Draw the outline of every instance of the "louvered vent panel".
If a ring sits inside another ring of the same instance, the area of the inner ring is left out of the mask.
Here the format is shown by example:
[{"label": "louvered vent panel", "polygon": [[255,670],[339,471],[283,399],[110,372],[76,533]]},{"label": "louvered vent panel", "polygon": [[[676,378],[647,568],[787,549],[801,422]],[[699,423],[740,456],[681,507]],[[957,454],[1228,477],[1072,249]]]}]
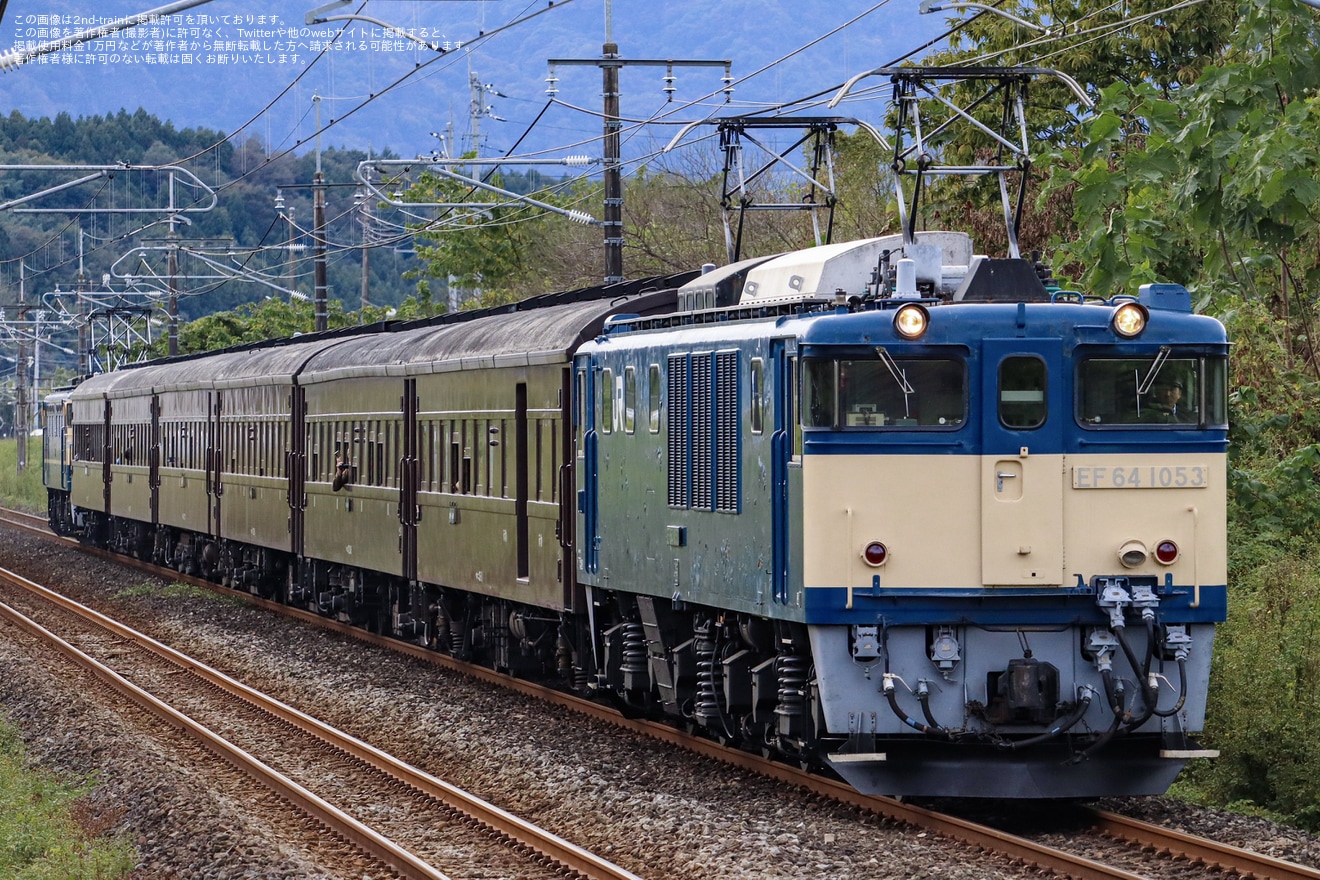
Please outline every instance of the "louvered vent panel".
[{"label": "louvered vent panel", "polygon": [[692,415],[691,447],[692,451],[692,507],[696,509],[713,510],[713,436],[714,430],[713,415],[713,354],[692,355],[691,409]]},{"label": "louvered vent panel", "polygon": [[689,444],[690,424],[688,355],[676,355],[668,358],[667,395],[668,496],[668,506],[685,508],[690,506],[690,483],[689,476],[690,448]]},{"label": "louvered vent panel", "polygon": [[741,421],[738,407],[739,395],[739,357],[737,352],[726,352],[716,356],[716,510],[735,513],[740,511],[739,432]]}]

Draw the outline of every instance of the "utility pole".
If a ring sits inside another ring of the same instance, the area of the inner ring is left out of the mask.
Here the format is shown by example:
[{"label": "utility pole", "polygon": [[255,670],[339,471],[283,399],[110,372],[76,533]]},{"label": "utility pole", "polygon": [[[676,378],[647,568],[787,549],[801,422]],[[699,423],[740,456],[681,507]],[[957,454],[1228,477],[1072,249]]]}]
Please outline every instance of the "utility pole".
[{"label": "utility pole", "polygon": [[[178,352],[178,299],[177,278],[178,272],[176,220],[171,213],[169,228],[169,249],[167,255],[167,270],[169,293],[167,306],[168,322],[168,341],[167,352],[169,356],[176,356]],[[174,208],[174,174],[169,175],[169,204],[172,212]]]},{"label": "utility pole", "polygon": [[[370,224],[371,220],[369,191],[356,194],[355,199],[359,209],[359,219],[362,229],[361,272],[360,309],[364,312],[369,306],[369,282]],[[360,312],[360,321],[365,320],[365,315]]]},{"label": "utility pole", "polygon": [[316,147],[316,169],[313,182],[314,262],[314,329],[318,332],[326,331],[328,327],[328,289],[326,272],[325,209],[324,177],[321,162],[321,142],[320,95],[313,95],[316,111],[317,142]]},{"label": "utility pole", "polygon": [[[24,472],[27,464],[27,438],[30,432],[28,417],[29,410],[27,365],[28,359],[26,342],[21,336],[18,345],[15,377],[16,391],[14,422],[15,426],[17,460],[16,465],[18,474]],[[28,309],[25,303],[25,263],[20,259],[20,271],[19,306],[17,317],[21,324],[26,322]]]},{"label": "utility pole", "polygon": [[79,242],[79,270],[76,283],[76,294],[78,319],[78,355],[81,371],[86,375],[91,373],[94,361],[86,295],[88,286],[84,269],[82,231],[80,224],[78,228]]},{"label": "utility pole", "polygon": [[546,91],[552,96],[556,93],[554,69],[557,65],[583,66],[592,65],[602,69],[603,92],[604,182],[604,208],[605,284],[623,282],[623,246],[624,242],[622,214],[623,197],[621,150],[621,129],[619,71],[623,66],[664,66],[667,70],[665,91],[672,100],[674,76],[673,67],[723,67],[726,102],[731,95],[731,60],[623,59],[612,36],[612,2],[606,0],[606,30],[601,59],[549,59],[551,88]]}]

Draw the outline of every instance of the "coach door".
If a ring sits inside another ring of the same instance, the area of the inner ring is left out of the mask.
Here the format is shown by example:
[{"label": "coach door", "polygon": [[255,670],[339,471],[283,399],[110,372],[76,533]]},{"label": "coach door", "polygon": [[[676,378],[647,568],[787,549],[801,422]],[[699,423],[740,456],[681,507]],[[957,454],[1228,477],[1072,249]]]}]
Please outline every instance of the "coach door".
[{"label": "coach door", "polygon": [[149,448],[148,453],[148,483],[150,491],[150,516],[153,526],[160,523],[160,492],[161,480],[160,475],[161,453],[160,410],[161,412],[160,397],[154,393],[150,401]]},{"label": "coach door", "polygon": [[289,514],[290,548],[292,553],[301,556],[304,549],[305,513],[307,504],[306,489],[306,389],[295,384],[290,391],[290,421],[289,448],[285,453],[285,468]]},{"label": "coach door", "polygon": [[578,527],[576,531],[580,570],[589,574],[598,573],[600,542],[598,514],[599,488],[597,417],[597,388],[599,379],[596,362],[589,355],[577,358],[574,379],[576,448],[578,479],[577,507],[578,511]]},{"label": "coach door", "polygon": [[983,448],[981,460],[981,548],[983,585],[990,586],[1054,586],[1062,583],[1063,489],[1062,438],[1064,420],[1071,417],[1066,404],[1071,379],[1062,374],[1061,344],[1056,340],[1005,339],[985,341],[983,346],[981,399]]},{"label": "coach door", "polygon": [[208,507],[208,535],[218,535],[221,527],[221,497],[223,490],[222,473],[223,465],[222,434],[220,427],[222,408],[220,391],[208,392],[208,411],[209,415],[206,431],[207,452],[205,460],[207,481]]},{"label": "coach door", "polygon": [[793,557],[790,510],[790,467],[796,453],[798,425],[796,397],[796,340],[773,340],[772,347],[774,369],[773,382],[773,431],[771,439],[771,480],[772,550],[771,601],[775,604],[788,604],[790,595],[790,571]]},{"label": "coach door", "polygon": [[400,488],[399,510],[398,514],[401,530],[402,576],[410,580],[417,580],[418,546],[417,526],[420,513],[419,498],[418,425],[419,400],[417,394],[416,379],[405,379],[401,407],[403,417],[401,458],[399,462]]}]

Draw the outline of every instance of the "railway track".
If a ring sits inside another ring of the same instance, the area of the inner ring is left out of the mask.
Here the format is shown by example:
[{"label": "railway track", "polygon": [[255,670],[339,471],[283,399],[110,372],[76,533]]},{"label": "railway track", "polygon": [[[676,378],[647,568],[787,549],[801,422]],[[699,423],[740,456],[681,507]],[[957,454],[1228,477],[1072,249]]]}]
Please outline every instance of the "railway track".
[{"label": "railway track", "polygon": [[[1129,878],[1149,876],[1052,846],[978,822],[889,799],[863,796],[843,784],[708,741],[664,725],[626,719],[609,708],[532,683],[515,680],[481,667],[474,667],[422,647],[367,633],[318,615],[219,587],[204,581],[190,581],[204,587],[350,637],[400,652],[570,708],[574,711],[726,763],[809,790],[819,796],[850,805],[1020,863],[1059,876],[1082,878]],[[1154,862],[1152,871],[1197,865],[1216,871],[1250,877],[1289,880],[1320,880],[1320,871],[1102,810],[1089,812],[1088,831],[1127,843],[1146,862]],[[14,519],[5,511],[3,521],[45,532],[44,521],[26,516]],[[172,571],[138,565],[144,570],[172,580],[184,579]],[[126,560],[99,553],[123,564]]]},{"label": "railway track", "polygon": [[[448,869],[471,875],[501,864],[510,875],[531,878],[581,877],[590,880],[639,880],[633,874],[526,821],[322,723],[108,617],[8,571],[0,570],[0,583],[13,604],[0,603],[0,615],[55,648],[122,695],[188,735],[274,793],[328,833],[360,850],[369,860],[407,879],[446,880]],[[32,618],[56,618],[63,637]],[[354,816],[370,804],[371,824]],[[325,798],[312,789],[327,790],[324,780],[335,780]],[[331,797],[354,804],[340,808]],[[391,825],[393,837],[377,828]]]}]

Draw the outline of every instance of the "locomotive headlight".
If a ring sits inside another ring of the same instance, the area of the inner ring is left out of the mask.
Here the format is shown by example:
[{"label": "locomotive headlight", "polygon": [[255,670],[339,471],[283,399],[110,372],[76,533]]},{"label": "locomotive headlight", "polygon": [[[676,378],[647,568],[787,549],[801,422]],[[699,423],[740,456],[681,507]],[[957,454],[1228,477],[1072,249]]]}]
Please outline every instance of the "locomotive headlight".
[{"label": "locomotive headlight", "polygon": [[861,557],[866,564],[873,567],[880,567],[886,563],[888,556],[888,551],[885,545],[878,541],[872,541],[865,546],[862,551]]},{"label": "locomotive headlight", "polygon": [[904,306],[897,310],[894,319],[894,326],[899,335],[908,340],[914,340],[921,337],[927,330],[929,323],[929,313],[926,308],[918,304],[912,303]]},{"label": "locomotive headlight", "polygon": [[1119,560],[1125,567],[1132,568],[1142,565],[1149,558],[1149,551],[1142,541],[1130,540],[1122,544],[1118,551]]},{"label": "locomotive headlight", "polygon": [[1154,551],[1154,556],[1157,562],[1163,565],[1171,565],[1180,557],[1180,550],[1178,546],[1174,541],[1166,539],[1158,543]]},{"label": "locomotive headlight", "polygon": [[1115,333],[1124,338],[1134,338],[1143,332],[1147,324],[1149,316],[1148,310],[1141,304],[1134,302],[1127,302],[1116,309],[1111,321],[1111,325]]}]

